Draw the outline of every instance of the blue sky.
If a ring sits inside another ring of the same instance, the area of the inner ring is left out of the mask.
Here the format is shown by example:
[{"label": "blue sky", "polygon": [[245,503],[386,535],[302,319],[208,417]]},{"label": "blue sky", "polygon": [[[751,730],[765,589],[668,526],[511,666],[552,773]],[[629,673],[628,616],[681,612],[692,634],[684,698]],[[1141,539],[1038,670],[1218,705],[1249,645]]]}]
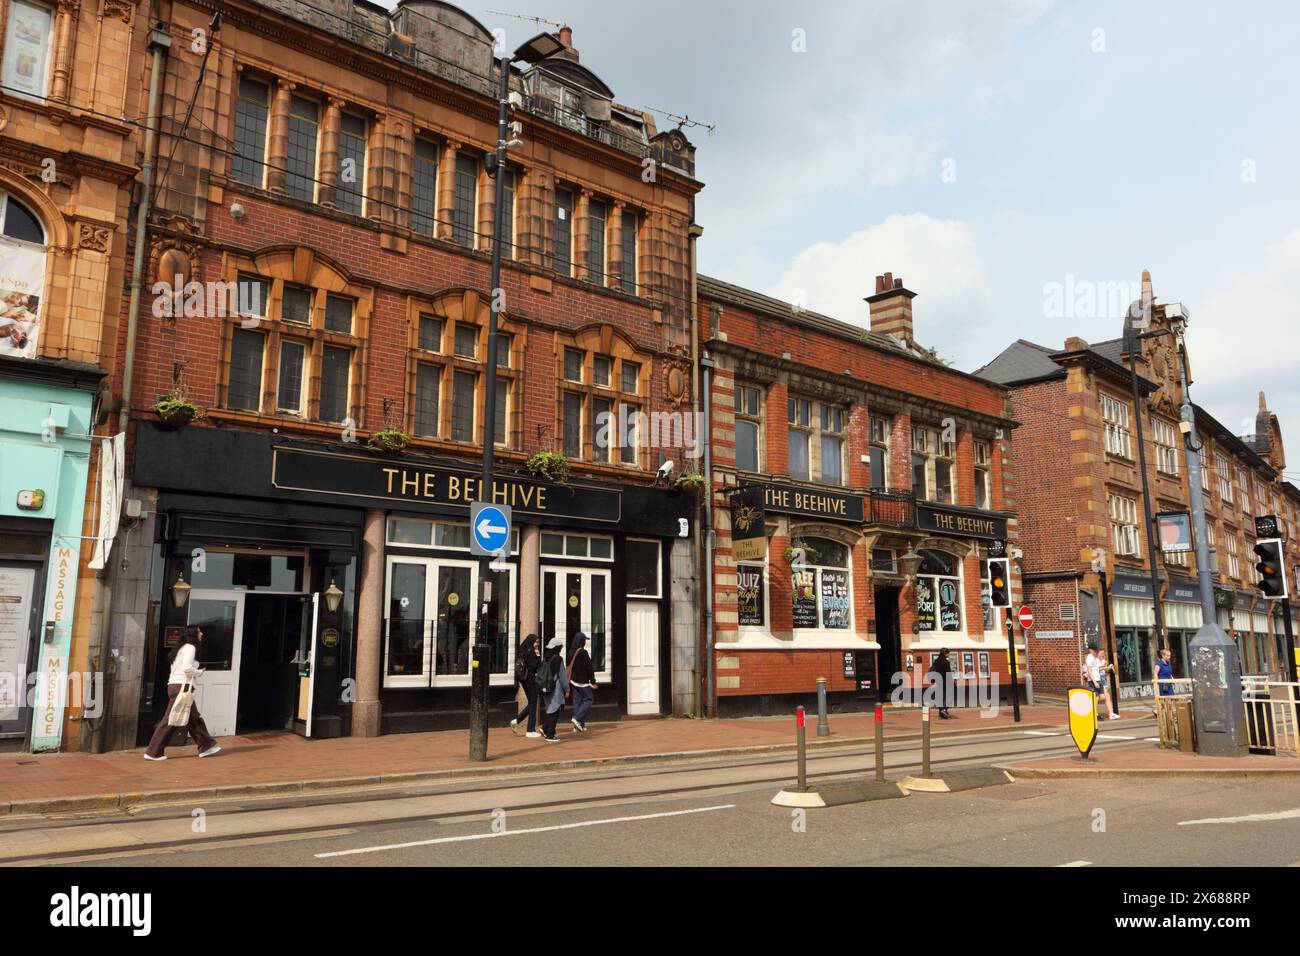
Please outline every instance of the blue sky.
[{"label": "blue sky", "polygon": [[631,107],[656,107],[715,124],[716,131],[686,130],[698,147],[698,175],[708,184],[698,203],[701,271],[864,324],[875,274],[893,270],[915,293],[916,337],[969,371],[1019,337],[1058,347],[1072,334],[1094,342],[1120,335],[1120,315],[1050,317],[1044,305],[1048,283],[1135,283],[1150,268],[1157,301],[1182,301],[1192,316],[1189,344],[1196,400],[1237,433],[1254,414],[1260,388],[1281,420],[1294,462],[1287,467],[1300,484],[1300,371],[1295,344],[1300,297],[1300,69],[1293,45],[1300,32],[1300,3],[1057,3],[1047,0],[809,2],[660,0],[653,4],[587,0],[493,0],[461,4],[491,28],[504,27],[511,48],[539,27],[487,11],[502,10],[570,23],[583,60]]}]

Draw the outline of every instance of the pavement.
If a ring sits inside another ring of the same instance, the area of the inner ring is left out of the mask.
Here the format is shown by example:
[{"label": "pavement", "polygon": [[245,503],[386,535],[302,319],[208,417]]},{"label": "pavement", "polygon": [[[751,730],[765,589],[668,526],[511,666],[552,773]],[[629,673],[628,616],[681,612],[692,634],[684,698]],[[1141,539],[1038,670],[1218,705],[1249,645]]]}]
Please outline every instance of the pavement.
[{"label": "pavement", "polygon": [[[490,729],[487,763],[468,760],[468,735],[464,730],[311,741],[290,733],[258,733],[218,739],[223,753],[200,760],[193,745],[169,749],[166,762],[143,761],[143,749],[110,753],[0,754],[0,815],[118,808],[133,804],[216,795],[241,796],[420,781],[662,762],[792,750],[796,733],[792,718],[713,719],[667,719],[590,723],[588,732],[579,735],[567,722],[559,727],[560,744],[513,735],[507,727]],[[807,738],[810,749],[858,745],[875,739],[872,713],[833,715],[828,720],[831,736],[818,738],[815,713],[808,717]],[[935,736],[1001,731],[1014,725],[1011,708],[1002,708],[986,718],[978,710],[954,710],[954,720],[930,722]],[[919,737],[922,728],[919,709],[885,709],[883,726],[886,738]],[[1021,707],[1021,729],[1061,725],[1065,714],[1060,706]]]}]

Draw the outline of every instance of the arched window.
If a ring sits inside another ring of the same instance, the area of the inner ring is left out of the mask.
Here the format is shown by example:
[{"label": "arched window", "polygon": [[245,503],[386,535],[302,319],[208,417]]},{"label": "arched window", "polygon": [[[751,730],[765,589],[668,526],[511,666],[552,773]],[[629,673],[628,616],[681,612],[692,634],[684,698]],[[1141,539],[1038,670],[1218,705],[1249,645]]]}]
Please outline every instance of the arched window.
[{"label": "arched window", "polygon": [[800,629],[850,630],[852,626],[852,589],[849,546],[821,537],[804,537],[795,533],[790,549],[794,552],[791,563],[792,603],[793,628]]},{"label": "arched window", "polygon": [[917,615],[918,629],[922,632],[962,632],[962,589],[960,573],[960,561],[951,553],[923,548],[920,552],[923,560],[919,566],[916,587]]},{"label": "arched window", "polygon": [[40,220],[26,204],[6,193],[0,191],[0,278],[0,354],[28,358],[36,357],[41,324],[41,304],[45,275],[45,230]]}]

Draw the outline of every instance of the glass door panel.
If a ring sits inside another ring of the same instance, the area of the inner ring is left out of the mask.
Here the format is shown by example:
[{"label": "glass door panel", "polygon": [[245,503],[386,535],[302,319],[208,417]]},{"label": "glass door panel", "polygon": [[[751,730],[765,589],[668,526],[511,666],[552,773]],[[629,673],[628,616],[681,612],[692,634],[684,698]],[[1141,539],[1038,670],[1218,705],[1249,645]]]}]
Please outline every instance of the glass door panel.
[{"label": "glass door panel", "polygon": [[387,659],[386,674],[394,676],[423,675],[425,670],[426,614],[426,593],[428,570],[424,563],[392,563],[389,596]]},{"label": "glass door panel", "polygon": [[471,587],[472,567],[441,565],[437,569],[437,645],[438,653],[437,674],[463,676],[469,673],[472,622],[471,615],[474,599]]}]

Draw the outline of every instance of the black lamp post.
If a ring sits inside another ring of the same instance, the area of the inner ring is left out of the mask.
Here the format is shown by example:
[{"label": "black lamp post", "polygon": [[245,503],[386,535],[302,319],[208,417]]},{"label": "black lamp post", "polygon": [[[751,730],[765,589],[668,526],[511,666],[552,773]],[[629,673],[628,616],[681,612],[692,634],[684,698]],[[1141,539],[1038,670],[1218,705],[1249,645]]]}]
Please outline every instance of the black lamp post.
[{"label": "black lamp post", "polygon": [[[491,270],[490,307],[483,406],[483,462],[479,500],[492,502],[496,408],[497,328],[504,297],[501,287],[501,264],[504,241],[502,230],[506,152],[509,146],[509,79],[511,65],[516,62],[537,63],[563,50],[565,44],[552,34],[541,33],[522,45],[510,56],[496,59],[499,75],[498,98],[499,119],[496,151],[485,158],[487,172],[495,178]],[[472,668],[470,712],[470,760],[487,760],[488,716],[488,690],[491,667],[491,647],[487,640],[491,594],[489,578],[490,556],[480,556],[478,565],[479,605]]]}]

